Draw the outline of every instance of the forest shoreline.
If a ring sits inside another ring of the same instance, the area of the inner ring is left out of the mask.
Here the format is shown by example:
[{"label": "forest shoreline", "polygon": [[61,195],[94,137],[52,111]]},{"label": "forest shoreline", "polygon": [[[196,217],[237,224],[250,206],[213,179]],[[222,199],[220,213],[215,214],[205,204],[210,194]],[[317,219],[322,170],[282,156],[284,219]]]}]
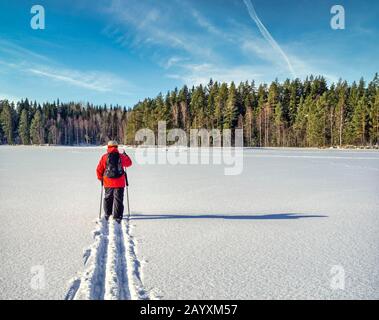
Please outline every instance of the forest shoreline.
[{"label": "forest shoreline", "polygon": [[[349,146],[317,147],[285,147],[273,146],[261,147],[249,146],[237,147],[244,150],[251,150],[249,149],[258,150],[318,150],[322,150],[329,151],[327,150],[346,151],[379,151],[379,145],[372,146]],[[42,147],[77,148],[105,148],[106,145],[85,144],[81,145],[64,145],[48,144],[32,145],[12,144],[14,145],[6,144],[0,144],[0,148],[3,147],[13,147],[17,148],[24,147],[31,148]],[[132,149],[141,148],[147,148],[166,149],[170,148],[185,149],[191,149],[195,147],[173,146],[150,146],[126,145],[120,144],[119,147],[122,148]],[[201,148],[218,148],[222,149],[222,147],[198,147]]]}]

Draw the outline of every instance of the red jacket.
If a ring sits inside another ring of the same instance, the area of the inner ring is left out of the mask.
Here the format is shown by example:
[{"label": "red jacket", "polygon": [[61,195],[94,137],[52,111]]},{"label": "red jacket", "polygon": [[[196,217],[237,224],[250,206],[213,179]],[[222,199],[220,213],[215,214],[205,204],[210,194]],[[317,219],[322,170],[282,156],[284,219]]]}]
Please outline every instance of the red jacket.
[{"label": "red jacket", "polygon": [[[108,154],[114,152],[119,152],[117,147],[108,147],[107,152],[107,153],[102,156],[98,164],[96,172],[97,173],[97,177],[100,181],[103,180],[103,183],[104,187],[109,188],[121,188],[125,187],[125,177],[124,175],[118,178],[108,178],[104,176]],[[120,155],[122,167],[129,167],[133,164],[129,156],[125,154],[120,154]]]}]

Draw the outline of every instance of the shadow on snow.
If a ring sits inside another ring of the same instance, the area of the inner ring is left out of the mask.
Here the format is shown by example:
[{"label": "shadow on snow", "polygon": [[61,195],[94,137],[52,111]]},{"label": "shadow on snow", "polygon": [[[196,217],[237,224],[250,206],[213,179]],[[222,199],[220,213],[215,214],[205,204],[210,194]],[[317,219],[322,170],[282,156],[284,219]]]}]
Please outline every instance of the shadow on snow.
[{"label": "shadow on snow", "polygon": [[130,220],[151,220],[174,219],[214,219],[237,220],[289,220],[309,218],[323,218],[329,216],[323,215],[310,214],[288,213],[268,214],[256,215],[258,214],[250,215],[252,214],[242,215],[230,215],[218,214],[214,215],[208,214],[182,214],[184,215],[176,214],[143,214],[135,213],[130,216]]}]

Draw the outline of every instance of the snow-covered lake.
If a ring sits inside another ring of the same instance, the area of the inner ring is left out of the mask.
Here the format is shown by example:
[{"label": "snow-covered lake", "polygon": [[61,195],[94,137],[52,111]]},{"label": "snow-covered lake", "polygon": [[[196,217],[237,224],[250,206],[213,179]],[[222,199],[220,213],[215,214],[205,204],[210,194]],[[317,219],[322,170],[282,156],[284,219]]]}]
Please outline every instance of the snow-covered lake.
[{"label": "snow-covered lake", "polygon": [[[379,299],[379,152],[363,150],[356,151],[293,149],[245,149],[244,154],[244,167],[241,175],[226,176],[222,166],[180,165],[134,165],[129,171],[132,234],[135,240],[135,253],[141,265],[141,279],[145,290],[152,297],[172,299],[268,299],[290,298],[319,299],[362,298]],[[98,147],[18,147],[0,146],[0,299],[61,299],[65,297],[70,279],[83,269],[83,249],[94,243],[91,234],[98,214],[100,187],[95,175],[95,169],[99,158],[105,149]],[[42,282],[36,283],[36,270],[42,273]]]}]

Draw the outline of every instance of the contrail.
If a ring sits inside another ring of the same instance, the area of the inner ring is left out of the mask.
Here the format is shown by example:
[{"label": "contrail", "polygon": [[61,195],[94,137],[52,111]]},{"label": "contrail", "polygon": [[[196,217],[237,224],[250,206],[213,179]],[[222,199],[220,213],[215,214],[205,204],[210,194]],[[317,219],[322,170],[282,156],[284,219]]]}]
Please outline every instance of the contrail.
[{"label": "contrail", "polygon": [[271,35],[259,18],[250,0],[243,0],[248,10],[250,16],[254,21],[258,27],[260,31],[263,36],[269,43],[273,48],[275,50],[279,52],[286,62],[289,69],[293,77],[296,78],[296,75],[291,63],[289,59],[279,45]]}]

